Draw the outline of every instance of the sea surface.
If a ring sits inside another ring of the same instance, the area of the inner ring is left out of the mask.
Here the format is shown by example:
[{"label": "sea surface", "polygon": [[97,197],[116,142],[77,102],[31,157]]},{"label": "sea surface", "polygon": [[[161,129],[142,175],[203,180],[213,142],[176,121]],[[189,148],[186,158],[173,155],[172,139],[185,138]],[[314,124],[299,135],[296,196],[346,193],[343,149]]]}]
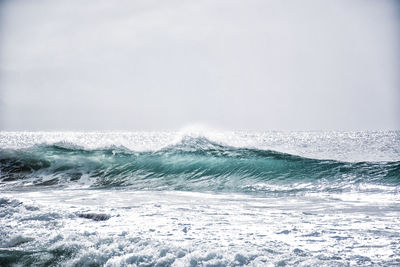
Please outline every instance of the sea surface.
[{"label": "sea surface", "polygon": [[400,266],[400,131],[352,132],[228,132],[183,130],[178,132],[0,132],[0,266]]}]

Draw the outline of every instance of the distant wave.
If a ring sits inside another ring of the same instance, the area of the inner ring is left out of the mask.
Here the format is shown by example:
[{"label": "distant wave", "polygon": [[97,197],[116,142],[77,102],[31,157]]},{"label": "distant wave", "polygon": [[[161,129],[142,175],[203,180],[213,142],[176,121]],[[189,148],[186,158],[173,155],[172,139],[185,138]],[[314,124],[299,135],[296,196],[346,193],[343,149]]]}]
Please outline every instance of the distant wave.
[{"label": "distant wave", "polygon": [[253,192],[258,191],[313,190],[339,190],[351,184],[370,183],[396,186],[400,184],[400,162],[344,162],[307,158],[269,150],[230,147],[209,140],[203,137],[185,137],[178,143],[156,151],[136,152],[123,147],[113,147],[89,150],[69,143],[62,143],[50,145],[38,145],[22,149],[0,149],[0,187],[12,189],[30,186],[72,186],[79,187],[86,186],[98,188],[105,187],[128,187],[140,190],[172,190]]}]

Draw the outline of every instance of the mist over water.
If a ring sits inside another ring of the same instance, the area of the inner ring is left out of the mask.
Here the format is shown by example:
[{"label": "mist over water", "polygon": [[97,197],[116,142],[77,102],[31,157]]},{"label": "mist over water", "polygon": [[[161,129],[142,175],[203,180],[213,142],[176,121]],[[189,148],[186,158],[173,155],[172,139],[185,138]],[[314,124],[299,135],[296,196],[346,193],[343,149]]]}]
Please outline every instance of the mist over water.
[{"label": "mist over water", "polygon": [[113,3],[106,1],[17,1],[1,1],[0,64],[1,89],[3,94],[2,117],[5,130],[176,130],[185,125],[197,122],[232,130],[358,130],[399,129],[399,72],[399,2],[386,0],[378,1],[287,1],[175,1],[167,3],[160,1],[120,1]]}]

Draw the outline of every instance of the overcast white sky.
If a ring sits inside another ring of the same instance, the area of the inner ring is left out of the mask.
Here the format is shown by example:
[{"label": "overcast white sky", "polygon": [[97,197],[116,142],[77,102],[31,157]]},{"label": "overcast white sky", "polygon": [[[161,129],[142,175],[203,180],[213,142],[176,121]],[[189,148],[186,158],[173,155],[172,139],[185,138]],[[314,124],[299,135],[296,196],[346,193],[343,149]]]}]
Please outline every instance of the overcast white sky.
[{"label": "overcast white sky", "polygon": [[273,130],[349,130],[400,129],[400,0],[350,0],[304,1],[288,0],[124,0],[114,1],[104,0],[2,0],[0,6],[0,129],[7,130],[150,130],[177,129],[192,123],[201,123],[224,129]]}]

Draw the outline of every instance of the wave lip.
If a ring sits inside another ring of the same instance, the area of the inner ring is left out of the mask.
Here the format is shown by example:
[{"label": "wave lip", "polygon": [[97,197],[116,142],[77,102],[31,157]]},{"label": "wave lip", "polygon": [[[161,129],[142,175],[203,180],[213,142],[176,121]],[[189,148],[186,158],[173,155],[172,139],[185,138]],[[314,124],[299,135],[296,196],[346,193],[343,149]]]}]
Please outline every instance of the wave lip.
[{"label": "wave lip", "polygon": [[275,151],[233,147],[214,142],[204,137],[187,137],[176,143],[155,151],[132,151],[124,147],[114,147],[88,150],[70,143],[58,143],[51,145],[38,145],[22,149],[0,149],[0,186],[7,189],[31,186],[59,186],[128,187],[141,190],[165,190],[214,191],[237,191],[244,192],[271,191],[272,187],[285,187],[290,190],[298,189],[341,190],[350,184],[373,183],[395,186],[400,185],[400,162],[345,162],[307,158]]}]

